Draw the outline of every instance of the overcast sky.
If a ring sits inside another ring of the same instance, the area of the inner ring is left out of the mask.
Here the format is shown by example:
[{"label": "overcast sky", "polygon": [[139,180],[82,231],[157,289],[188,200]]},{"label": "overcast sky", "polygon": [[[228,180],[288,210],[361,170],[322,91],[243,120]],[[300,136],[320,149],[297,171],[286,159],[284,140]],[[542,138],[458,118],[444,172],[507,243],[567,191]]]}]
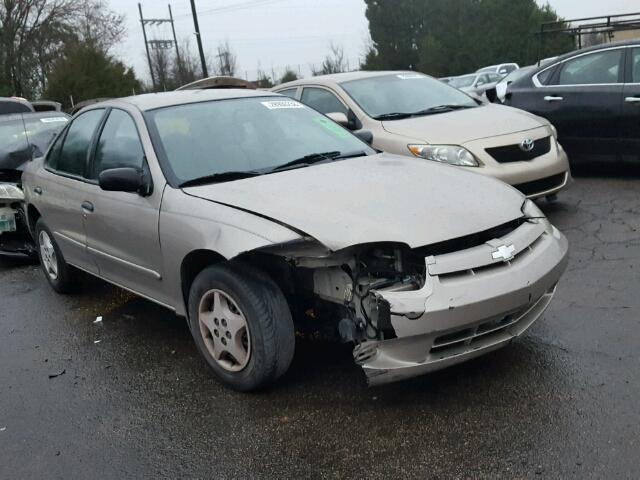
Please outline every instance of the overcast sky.
[{"label": "overcast sky", "polygon": [[[237,56],[240,75],[255,78],[258,66],[270,74],[272,67],[279,76],[287,64],[307,75],[310,63],[321,63],[331,42],[342,45],[350,63],[357,62],[362,55],[369,37],[364,0],[196,0],[205,51],[213,54],[218,43],[228,40]],[[112,9],[125,15],[127,26],[127,37],[113,52],[127,64],[133,66],[138,76],[147,79],[148,71],[137,4],[136,0],[107,0]],[[620,13],[628,13],[640,10],[638,0],[549,0],[560,16],[571,18]],[[176,32],[179,39],[189,38],[192,50],[197,52],[189,0],[141,0],[144,18],[168,18],[167,4],[171,3],[175,22]],[[148,39],[172,39],[172,34],[168,24],[158,27],[149,27]]]}]

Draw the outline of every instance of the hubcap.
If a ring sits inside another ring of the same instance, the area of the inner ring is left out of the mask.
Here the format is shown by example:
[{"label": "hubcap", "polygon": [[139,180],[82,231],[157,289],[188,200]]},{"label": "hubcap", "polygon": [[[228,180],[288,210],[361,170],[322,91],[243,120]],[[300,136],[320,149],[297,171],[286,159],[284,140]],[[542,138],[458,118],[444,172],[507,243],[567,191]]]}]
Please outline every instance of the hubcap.
[{"label": "hubcap", "polygon": [[58,266],[57,257],[51,239],[46,231],[41,231],[39,235],[39,245],[42,263],[46,274],[53,280],[56,280],[58,276]]},{"label": "hubcap", "polygon": [[249,360],[251,351],[250,334],[245,316],[236,303],[230,296],[221,290],[214,289],[205,293],[201,299],[198,311],[200,332],[207,350],[220,367],[232,372],[236,372],[245,368]]}]

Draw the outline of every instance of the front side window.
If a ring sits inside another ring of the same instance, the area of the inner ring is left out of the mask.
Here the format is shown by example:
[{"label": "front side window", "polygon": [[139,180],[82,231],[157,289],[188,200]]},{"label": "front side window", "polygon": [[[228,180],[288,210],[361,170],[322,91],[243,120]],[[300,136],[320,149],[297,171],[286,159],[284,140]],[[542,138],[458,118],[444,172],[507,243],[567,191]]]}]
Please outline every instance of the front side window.
[{"label": "front side window", "polygon": [[69,127],[59,156],[57,160],[57,165],[54,167],[57,171],[77,176],[84,176],[88,154],[94,134],[102,118],[104,112],[103,108],[86,112],[75,118]]},{"label": "front side window", "polygon": [[97,178],[100,173],[104,170],[115,168],[129,167],[138,169],[142,169],[144,153],[134,121],[124,110],[114,109],[111,111],[100,136],[96,150],[92,175],[92,178]]},{"label": "front side window", "polygon": [[448,85],[425,75],[414,73],[405,73],[371,77],[342,83],[342,87],[351,98],[372,118],[381,117],[397,112],[402,113],[418,112],[443,105],[469,108],[479,106],[472,98],[449,85],[459,88],[472,85],[476,77],[475,75],[453,78]]},{"label": "front side window", "polygon": [[577,85],[600,84],[611,84],[619,82],[619,75],[621,59],[623,51],[620,49],[615,49],[588,54],[566,61],[561,67],[557,85]]},{"label": "front side window", "polygon": [[154,140],[155,147],[161,158],[165,174],[172,184],[177,185],[207,176],[232,172],[250,172],[254,174],[272,173],[278,167],[310,155],[329,152],[333,155],[373,154],[374,150],[333,121],[297,101],[280,97],[252,97],[196,103],[167,107],[147,112],[147,118]]},{"label": "front side window", "polygon": [[347,114],[347,109],[337,97],[332,93],[324,89],[311,87],[307,87],[303,89],[301,100],[304,104],[308,105],[324,114],[341,112]]}]

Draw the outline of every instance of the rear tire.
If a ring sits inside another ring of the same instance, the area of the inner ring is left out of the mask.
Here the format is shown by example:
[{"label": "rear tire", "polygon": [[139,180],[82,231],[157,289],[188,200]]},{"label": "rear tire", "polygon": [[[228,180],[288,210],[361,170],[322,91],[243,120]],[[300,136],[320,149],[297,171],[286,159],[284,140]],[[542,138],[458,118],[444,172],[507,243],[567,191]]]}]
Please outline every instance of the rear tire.
[{"label": "rear tire", "polygon": [[73,267],[67,264],[51,232],[41,217],[36,223],[35,228],[36,233],[35,240],[38,255],[43,272],[47,280],[55,292],[62,294],[72,291],[77,275],[77,270]]},{"label": "rear tire", "polygon": [[295,347],[294,327],[290,311],[282,291],[268,276],[246,265],[227,263],[206,268],[196,278],[191,286],[188,305],[190,330],[200,352],[216,375],[221,381],[235,390],[248,391],[262,388],[276,381],[288,368],[293,358]]}]

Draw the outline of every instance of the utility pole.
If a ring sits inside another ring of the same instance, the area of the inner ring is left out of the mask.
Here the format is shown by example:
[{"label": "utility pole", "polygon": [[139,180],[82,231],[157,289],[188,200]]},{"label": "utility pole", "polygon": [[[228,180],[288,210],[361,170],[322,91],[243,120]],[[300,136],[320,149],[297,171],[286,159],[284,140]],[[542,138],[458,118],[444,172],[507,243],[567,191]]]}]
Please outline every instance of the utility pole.
[{"label": "utility pole", "polygon": [[168,7],[170,20],[176,52],[176,57],[181,78],[181,81],[184,81],[184,75],[183,68],[178,45],[177,39],[175,31],[174,22],[172,14],[171,6],[169,3]]},{"label": "utility pole", "polygon": [[207,78],[208,74],[205,57],[202,44],[201,36],[199,28],[197,14],[195,4],[195,0],[191,0],[191,6],[194,25],[198,48],[201,61],[202,70],[203,78]]},{"label": "utility pole", "polygon": [[141,3],[138,3],[140,17],[145,45],[146,53],[148,61],[150,74],[154,91],[156,90],[156,86],[152,66],[149,49],[149,45],[147,39],[145,25],[145,21],[143,18]]},{"label": "utility pole", "polygon": [[[169,9],[169,18],[143,18],[141,5],[139,2],[138,4],[140,15],[140,19],[142,26],[145,45],[154,92],[158,88],[157,83],[153,71],[149,47],[155,50],[158,49],[170,49],[175,47],[178,66],[181,75],[182,77],[182,65],[175,31],[173,18],[170,5],[168,5]],[[154,26],[163,24],[170,22],[173,34],[173,40],[163,39],[158,39],[148,40],[147,38],[145,26],[148,25]],[[161,76],[162,71],[157,73]]]}]

